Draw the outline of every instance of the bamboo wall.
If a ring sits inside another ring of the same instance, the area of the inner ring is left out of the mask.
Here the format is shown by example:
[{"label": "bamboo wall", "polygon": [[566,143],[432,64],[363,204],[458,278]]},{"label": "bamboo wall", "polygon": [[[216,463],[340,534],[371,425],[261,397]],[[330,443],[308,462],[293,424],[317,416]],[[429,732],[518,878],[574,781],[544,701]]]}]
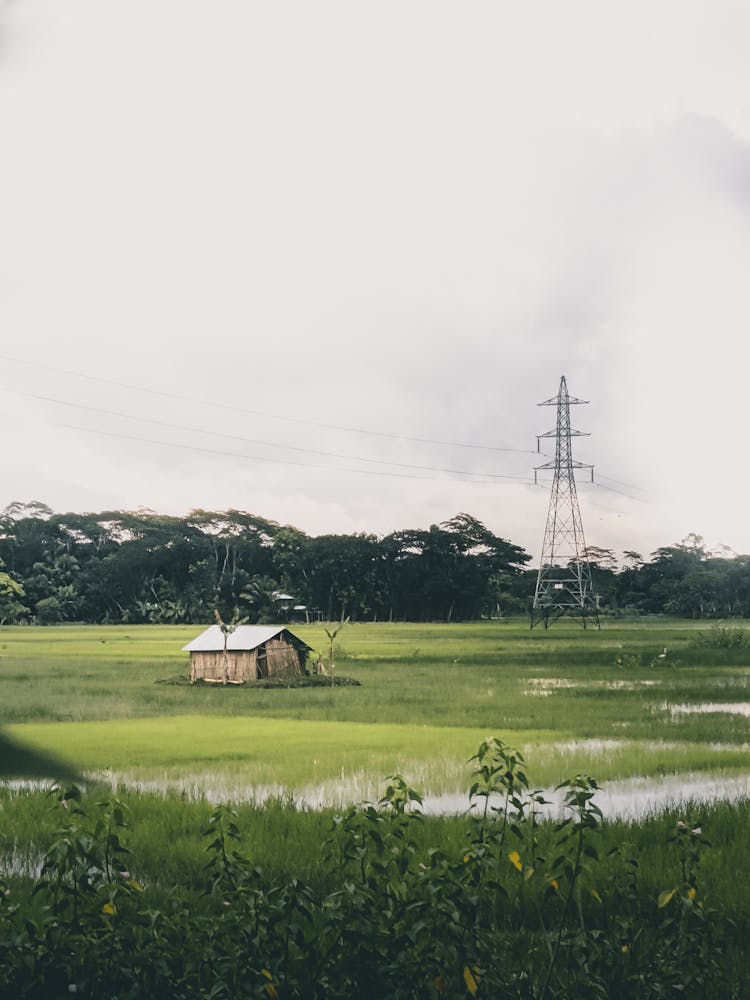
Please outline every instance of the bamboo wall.
[{"label": "bamboo wall", "polygon": [[[282,639],[276,638],[268,641],[264,644],[265,648],[266,676],[271,677],[296,676],[301,675],[302,671],[299,653],[293,645]],[[260,672],[263,668],[263,655],[261,651],[264,647],[260,647],[258,663]]]},{"label": "bamboo wall", "polygon": [[[303,671],[300,654],[294,646],[283,639],[275,638],[250,651],[228,651],[227,656],[227,683],[237,683],[262,677],[300,676]],[[225,659],[223,650],[209,652],[191,652],[191,682],[201,679],[220,683],[224,682]]]},{"label": "bamboo wall", "polygon": [[[214,652],[191,652],[191,682],[201,679],[212,681],[224,682],[224,654],[222,650]],[[227,653],[228,672],[227,681],[237,683],[257,677],[257,650]]]}]

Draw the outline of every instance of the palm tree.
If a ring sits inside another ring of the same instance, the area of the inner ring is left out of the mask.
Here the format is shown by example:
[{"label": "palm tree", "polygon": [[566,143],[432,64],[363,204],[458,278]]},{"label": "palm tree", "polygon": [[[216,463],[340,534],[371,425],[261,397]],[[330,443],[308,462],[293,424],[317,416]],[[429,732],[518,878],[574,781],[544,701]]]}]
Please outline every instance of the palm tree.
[{"label": "palm tree", "polygon": [[240,600],[246,602],[253,610],[255,622],[270,614],[275,614],[275,595],[278,590],[278,583],[269,577],[261,575],[255,575],[249,580],[240,596]]}]

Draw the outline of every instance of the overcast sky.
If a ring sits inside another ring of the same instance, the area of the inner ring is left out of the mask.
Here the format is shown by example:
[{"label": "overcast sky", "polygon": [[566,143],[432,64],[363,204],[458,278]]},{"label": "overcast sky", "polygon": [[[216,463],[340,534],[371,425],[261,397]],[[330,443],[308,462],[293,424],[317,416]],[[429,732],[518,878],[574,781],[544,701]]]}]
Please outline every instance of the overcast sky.
[{"label": "overcast sky", "polygon": [[166,513],[237,507],[314,533],[426,527],[465,510],[539,557],[549,488],[532,486],[537,434],[554,426],[554,409],[535,405],[554,394],[564,373],[572,394],[591,402],[572,411],[573,425],[592,434],[575,442],[577,460],[595,464],[597,485],[579,485],[587,543],[645,553],[697,531],[708,543],[750,552],[750,466],[746,454],[750,346],[750,6],[744,2],[493,2],[276,0],[0,0],[0,422],[3,452],[0,504],[39,499],[58,511],[148,507]]}]

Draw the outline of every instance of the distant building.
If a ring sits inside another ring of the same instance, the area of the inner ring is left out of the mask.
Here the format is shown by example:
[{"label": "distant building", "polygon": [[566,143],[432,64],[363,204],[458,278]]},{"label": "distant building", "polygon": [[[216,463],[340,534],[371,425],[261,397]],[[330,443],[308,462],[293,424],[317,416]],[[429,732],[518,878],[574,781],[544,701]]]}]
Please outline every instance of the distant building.
[{"label": "distant building", "polygon": [[311,648],[286,628],[282,626],[260,626],[240,625],[226,635],[218,625],[212,625],[182,649],[190,653],[191,684],[198,680],[216,683],[240,683],[244,681],[275,677],[298,676],[304,673],[306,660]]},{"label": "distant building", "polygon": [[288,611],[292,605],[295,599],[292,595],[286,594],[275,590],[271,596],[281,611]]},{"label": "distant building", "polygon": [[317,612],[312,612],[305,604],[295,603],[298,599],[291,595],[277,591],[272,594],[273,599],[276,604],[276,612],[279,618],[289,622],[308,623],[313,619],[321,620],[322,616]]}]

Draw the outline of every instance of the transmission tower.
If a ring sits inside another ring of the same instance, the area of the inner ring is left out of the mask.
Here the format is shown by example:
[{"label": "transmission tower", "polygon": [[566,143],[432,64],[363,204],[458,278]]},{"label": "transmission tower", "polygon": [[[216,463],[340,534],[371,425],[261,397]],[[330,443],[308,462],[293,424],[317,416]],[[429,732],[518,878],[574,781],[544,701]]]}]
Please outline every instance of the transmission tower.
[{"label": "transmission tower", "polygon": [[572,437],[589,436],[586,432],[572,430],[570,424],[570,406],[588,402],[569,396],[565,379],[562,375],[557,395],[537,405],[557,407],[556,429],[537,436],[537,450],[541,452],[540,439],[555,438],[555,458],[535,469],[535,484],[538,471],[550,469],[554,472],[540,564],[531,614],[531,628],[542,620],[546,629],[551,622],[564,615],[581,617],[584,628],[590,618],[599,628],[598,599],[594,593],[590,566],[588,561],[574,474],[574,469],[590,469],[593,483],[593,467],[573,460],[571,441]]}]

